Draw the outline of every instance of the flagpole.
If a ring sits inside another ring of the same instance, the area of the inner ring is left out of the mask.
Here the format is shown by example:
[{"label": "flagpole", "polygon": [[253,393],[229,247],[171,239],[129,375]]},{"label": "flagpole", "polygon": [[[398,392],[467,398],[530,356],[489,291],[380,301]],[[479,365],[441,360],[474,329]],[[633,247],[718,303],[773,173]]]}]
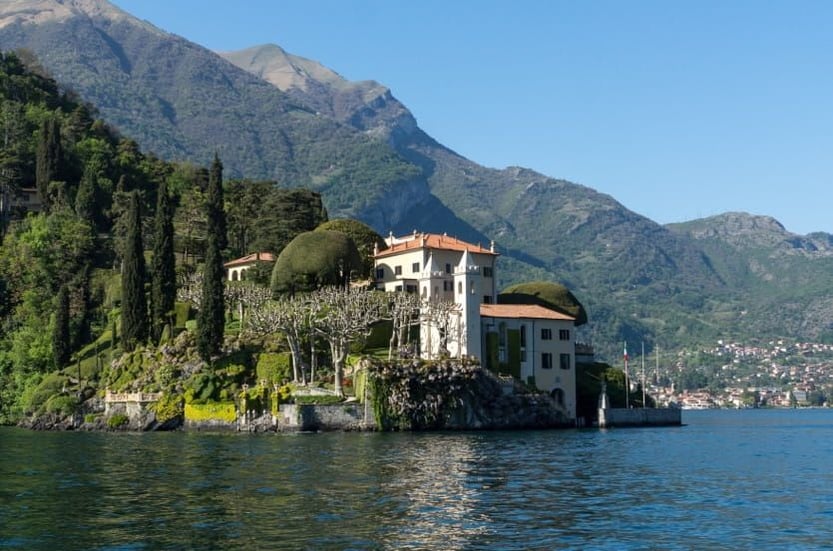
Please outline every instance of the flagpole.
[{"label": "flagpole", "polygon": [[629,383],[628,362],[627,343],[625,340],[624,345],[624,364],[625,386],[625,408],[629,410]]},{"label": "flagpole", "polygon": [[645,408],[646,396],[646,391],[645,384],[646,386],[645,373],[645,352],[644,341],[642,341],[641,346],[642,347],[641,354],[641,365],[642,371],[641,375],[642,383],[642,399],[643,409]]}]

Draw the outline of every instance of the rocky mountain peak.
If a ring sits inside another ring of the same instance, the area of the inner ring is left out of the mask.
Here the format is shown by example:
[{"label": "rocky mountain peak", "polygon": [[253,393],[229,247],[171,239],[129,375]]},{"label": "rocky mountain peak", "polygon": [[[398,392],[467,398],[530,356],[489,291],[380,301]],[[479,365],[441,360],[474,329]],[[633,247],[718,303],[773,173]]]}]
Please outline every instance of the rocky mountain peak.
[{"label": "rocky mountain peak", "polygon": [[135,19],[106,0],[4,0],[0,5],[0,28],[14,24],[42,24],[52,22],[61,22],[77,16],[82,16],[97,19]]}]

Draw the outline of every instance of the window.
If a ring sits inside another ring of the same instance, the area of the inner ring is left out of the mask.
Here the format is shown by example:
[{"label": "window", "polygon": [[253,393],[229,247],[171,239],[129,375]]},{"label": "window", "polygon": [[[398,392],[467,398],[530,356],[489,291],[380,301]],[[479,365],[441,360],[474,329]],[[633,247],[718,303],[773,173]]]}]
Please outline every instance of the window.
[{"label": "window", "polygon": [[493,277],[493,268],[491,267],[483,267],[483,276],[485,277],[489,277],[489,278]]},{"label": "window", "polygon": [[569,341],[570,339],[570,331],[567,329],[563,329],[559,330],[559,340],[564,341]]},{"label": "window", "polygon": [[492,297],[489,295],[484,295],[483,298],[483,303],[486,304],[491,304],[492,302]]},{"label": "window", "polygon": [[463,294],[463,286],[462,282],[458,282],[458,294]]},{"label": "window", "polygon": [[443,281],[443,291],[448,291],[453,290],[453,286],[452,282],[447,281]]},{"label": "window", "polygon": [[445,273],[450,274],[452,273],[451,265],[450,263],[446,263],[445,266]]},{"label": "window", "polygon": [[403,286],[402,285],[399,285],[395,286],[395,291],[397,292],[401,292],[403,290]]},{"label": "window", "polygon": [[544,340],[552,340],[552,330],[549,328],[542,328],[541,331],[541,339]]},{"label": "window", "polygon": [[407,293],[409,293],[413,294],[417,293],[418,289],[417,285],[409,285],[411,284],[407,285],[405,289]]},{"label": "window", "polygon": [[552,353],[542,353],[541,358],[541,365],[542,369],[552,369],[553,365],[552,358]]},{"label": "window", "polygon": [[562,353],[561,355],[560,353],[560,368],[562,369],[569,370],[571,367],[571,361],[570,354],[566,353]]},{"label": "window", "polygon": [[376,269],[376,278],[382,280],[380,279],[384,279],[385,275],[385,271],[383,267],[381,267]]},{"label": "window", "polygon": [[520,329],[520,347],[525,348],[527,344],[526,343],[526,326],[521,324]]},{"label": "window", "polygon": [[412,264],[412,273],[418,273],[420,269],[420,263],[417,262]]},{"label": "window", "polygon": [[395,266],[394,271],[395,275],[398,276],[402,275],[402,267],[400,266]]}]

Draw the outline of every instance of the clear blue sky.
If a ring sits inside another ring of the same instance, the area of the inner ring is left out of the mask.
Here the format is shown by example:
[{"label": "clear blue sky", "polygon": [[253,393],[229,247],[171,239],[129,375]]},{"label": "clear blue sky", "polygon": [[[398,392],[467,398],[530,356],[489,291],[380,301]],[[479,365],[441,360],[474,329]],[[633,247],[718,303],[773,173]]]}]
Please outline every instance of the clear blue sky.
[{"label": "clear blue sky", "polygon": [[833,229],[833,1],[585,1],[391,0],[387,1],[251,0],[115,0],[116,5],[154,25],[215,50],[231,50],[275,42],[291,53],[319,61],[351,80],[374,79],[386,85],[413,113],[422,128],[442,143],[476,162],[492,167],[523,166],[607,192],[629,208],[660,223],[683,221],[733,210],[772,215],[797,234]]}]

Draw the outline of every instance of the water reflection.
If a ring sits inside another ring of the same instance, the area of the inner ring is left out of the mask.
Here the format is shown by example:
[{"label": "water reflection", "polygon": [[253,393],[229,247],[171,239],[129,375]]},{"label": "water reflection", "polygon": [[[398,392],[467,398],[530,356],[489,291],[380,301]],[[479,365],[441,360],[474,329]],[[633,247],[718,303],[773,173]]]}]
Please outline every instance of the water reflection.
[{"label": "water reflection", "polygon": [[811,548],[826,545],[829,522],[833,519],[833,496],[822,490],[833,483],[827,464],[833,449],[833,412],[820,412],[791,425],[781,417],[765,424],[767,417],[713,419],[707,414],[679,429],[420,434],[216,435],[178,433],[137,435],[36,433],[0,428],[0,548],[19,549],[561,549],[691,549],[715,547],[754,549],[764,541],[770,546]]}]

